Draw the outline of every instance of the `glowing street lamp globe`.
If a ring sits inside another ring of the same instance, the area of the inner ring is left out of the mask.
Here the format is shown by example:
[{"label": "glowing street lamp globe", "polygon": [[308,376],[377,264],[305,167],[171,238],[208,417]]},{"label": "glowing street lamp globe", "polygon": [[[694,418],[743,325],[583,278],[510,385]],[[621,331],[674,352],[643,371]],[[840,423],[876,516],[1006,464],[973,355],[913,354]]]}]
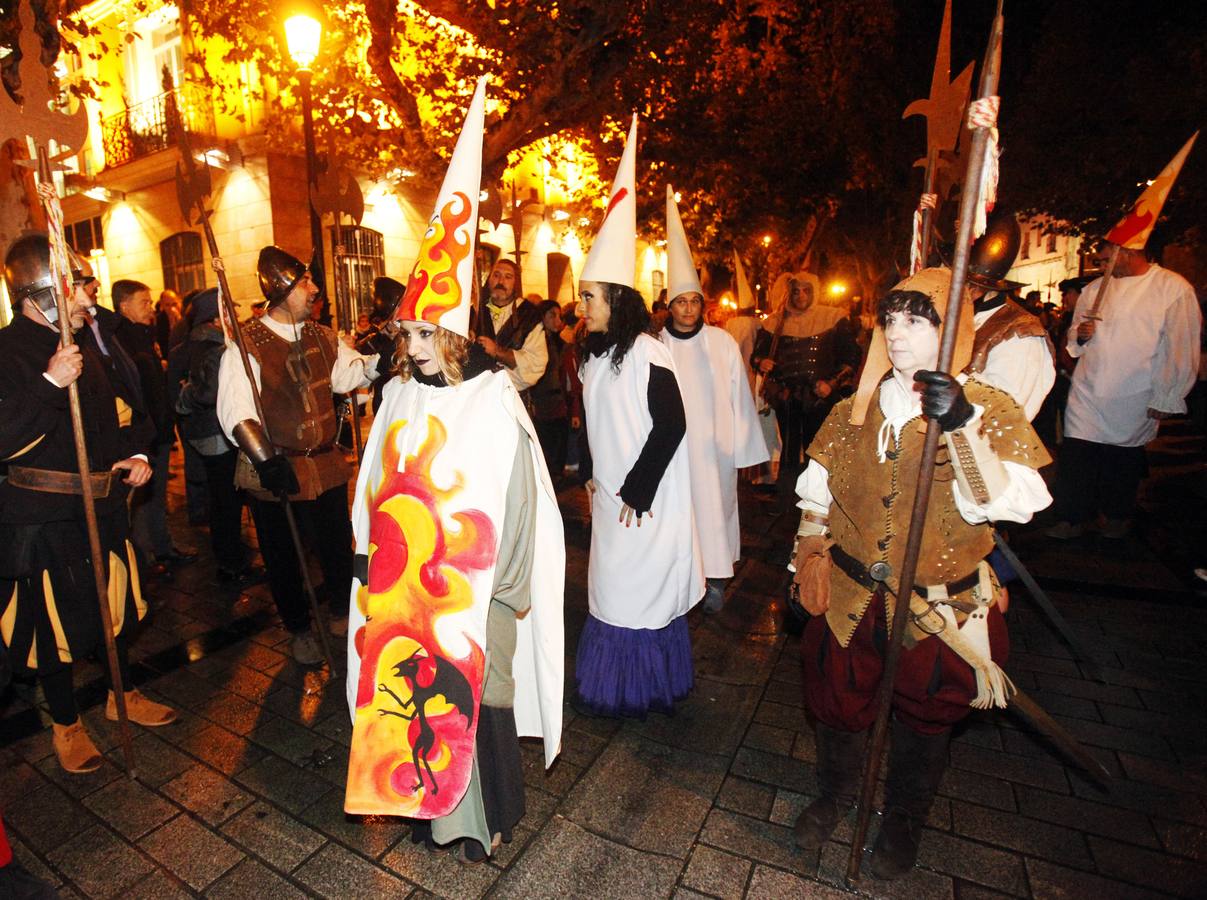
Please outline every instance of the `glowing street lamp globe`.
[{"label": "glowing street lamp globe", "polygon": [[305,13],[300,12],[292,15],[284,21],[287,47],[290,56],[299,69],[308,70],[318,55],[322,32],[322,21]]}]

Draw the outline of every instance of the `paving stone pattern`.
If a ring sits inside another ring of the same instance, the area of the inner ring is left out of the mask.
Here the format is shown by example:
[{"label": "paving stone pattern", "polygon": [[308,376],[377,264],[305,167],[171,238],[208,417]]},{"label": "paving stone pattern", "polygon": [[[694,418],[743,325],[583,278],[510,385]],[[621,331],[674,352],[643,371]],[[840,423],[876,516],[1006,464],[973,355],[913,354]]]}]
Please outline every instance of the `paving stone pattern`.
[{"label": "paving stone pattern", "polygon": [[[181,722],[160,730],[136,729],[139,780],[124,777],[115,728],[101,716],[100,669],[93,663],[76,668],[87,725],[107,757],[101,772],[73,778],[58,770],[36,687],[18,683],[0,703],[0,799],[17,859],[68,897],[518,897],[832,898],[842,896],[854,814],[819,853],[803,853],[792,845],[791,821],[816,795],[815,748],[802,703],[799,640],[780,632],[782,565],[794,523],[763,498],[743,495],[743,520],[749,544],[724,613],[691,615],[698,684],[674,716],[622,722],[577,717],[567,706],[562,758],[546,773],[536,743],[523,746],[528,812],[509,843],[488,863],[472,867],[412,844],[405,821],[344,816],[341,795],[351,732],[341,685],[292,663],[287,638],[263,586],[235,594],[217,585],[209,558],[148,585],[154,611],[132,652],[140,688],[180,709]],[[1202,649],[1207,633],[1205,595],[1183,580],[1185,539],[1170,531],[1169,518],[1203,530],[1202,467],[1157,469],[1144,499],[1151,512],[1139,539],[1114,544],[1092,537],[1060,546],[1044,539],[1041,522],[1012,532],[1013,542],[1109,677],[1097,683],[1019,588],[1010,609],[1013,676],[1116,776],[1108,793],[1070,766],[1024,721],[1004,712],[974,713],[952,740],[951,763],[924,834],[920,864],[905,880],[883,884],[865,874],[857,893],[872,897],[953,898],[1207,897],[1207,685]],[[567,679],[584,613],[588,525],[580,490],[562,492],[568,542]],[[172,481],[173,528],[202,547],[207,533],[183,524],[180,474]]]}]

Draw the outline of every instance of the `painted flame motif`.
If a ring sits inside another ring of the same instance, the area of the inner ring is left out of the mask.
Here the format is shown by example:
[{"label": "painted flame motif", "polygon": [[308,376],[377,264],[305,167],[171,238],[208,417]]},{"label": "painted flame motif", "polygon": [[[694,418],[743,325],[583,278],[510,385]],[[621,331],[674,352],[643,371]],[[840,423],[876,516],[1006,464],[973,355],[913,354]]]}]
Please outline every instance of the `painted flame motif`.
[{"label": "painted flame motif", "polygon": [[438,325],[441,316],[458,308],[461,303],[463,292],[458,273],[461,264],[469,255],[472,245],[472,232],[461,229],[469,220],[472,210],[469,198],[463,192],[454,192],[453,196],[432,218],[422,241],[419,256],[410,275],[406,291],[394,316],[400,320],[423,321]]},{"label": "painted flame motif", "polygon": [[[359,588],[356,600],[367,621],[354,637],[361,663],[345,807],[348,812],[430,818],[448,814],[458,803],[470,778],[485,657],[483,649],[466,632],[474,600],[470,573],[489,569],[496,560],[496,529],[486,514],[478,510],[447,511],[465,484],[459,471],[446,489],[435,484],[431,466],[446,443],[447,430],[439,418],[427,417],[427,438],[400,470],[397,440],[408,421],[393,422],[385,439],[381,460],[382,482],[366,496],[370,518],[368,584]],[[430,688],[437,656],[455,666],[472,691],[474,709],[460,709],[447,694],[424,692],[423,709],[432,734],[426,760],[440,786],[435,792],[415,769],[412,749],[422,737],[419,717],[403,719],[397,699],[412,704],[419,687]],[[397,675],[394,668],[417,653],[423,658],[417,685]],[[398,698],[378,689],[387,685]]]}]

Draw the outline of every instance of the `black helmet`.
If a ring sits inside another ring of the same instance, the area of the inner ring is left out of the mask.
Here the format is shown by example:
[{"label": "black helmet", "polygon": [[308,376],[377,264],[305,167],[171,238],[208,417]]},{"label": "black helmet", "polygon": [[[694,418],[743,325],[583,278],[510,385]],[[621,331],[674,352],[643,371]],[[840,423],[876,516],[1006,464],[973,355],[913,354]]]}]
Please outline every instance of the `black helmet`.
[{"label": "black helmet", "polygon": [[274,245],[269,245],[260,251],[257,264],[257,270],[260,287],[269,307],[272,308],[284,301],[309,269],[302,261],[285,251]]},{"label": "black helmet", "polygon": [[31,232],[20,236],[10,245],[6,254],[4,275],[15,311],[24,299],[33,299],[44,313],[56,309],[55,287],[50,265],[50,246],[46,232]]},{"label": "black helmet", "polygon": [[1008,290],[1016,283],[1005,280],[1005,276],[1012,267],[1019,250],[1021,241],[1021,231],[1014,214],[1000,209],[989,216],[985,233],[973,243],[970,253],[966,278],[970,284],[993,290]]},{"label": "black helmet", "polygon": [[385,276],[374,278],[373,287],[373,296],[374,302],[372,316],[379,316],[384,319],[392,315],[404,296],[406,288],[403,284],[392,278]]}]

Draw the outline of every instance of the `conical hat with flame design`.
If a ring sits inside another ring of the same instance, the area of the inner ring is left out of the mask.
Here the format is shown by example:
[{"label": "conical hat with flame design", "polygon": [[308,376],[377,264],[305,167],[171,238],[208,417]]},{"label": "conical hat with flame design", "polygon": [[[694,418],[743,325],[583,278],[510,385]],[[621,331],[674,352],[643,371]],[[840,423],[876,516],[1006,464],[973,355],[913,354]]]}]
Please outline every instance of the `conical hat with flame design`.
[{"label": "conical hat with flame design", "polygon": [[484,95],[487,76],[482,76],[478,82],[426,231],[422,240],[418,258],[411,272],[405,293],[393,317],[403,321],[422,321],[437,325],[463,337],[468,337],[472,299],[473,253],[480,190],[482,149],[484,126]]}]

